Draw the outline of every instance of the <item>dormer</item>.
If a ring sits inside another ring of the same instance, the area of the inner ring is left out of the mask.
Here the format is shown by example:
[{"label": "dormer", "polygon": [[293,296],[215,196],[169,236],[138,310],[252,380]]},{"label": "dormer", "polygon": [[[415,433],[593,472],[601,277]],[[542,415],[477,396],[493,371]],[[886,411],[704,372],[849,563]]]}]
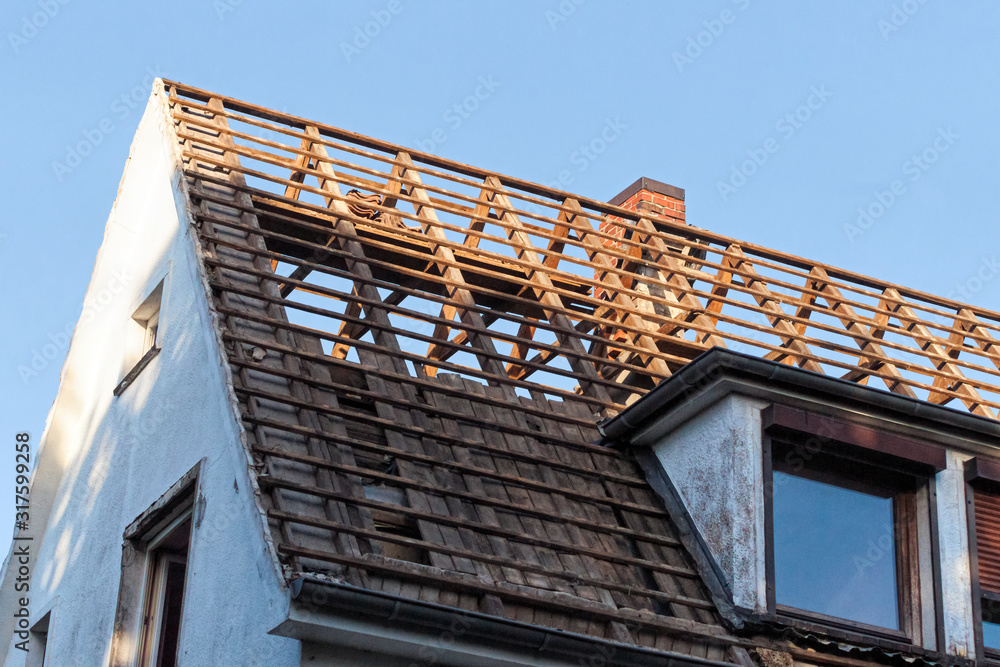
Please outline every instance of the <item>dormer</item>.
[{"label": "dormer", "polygon": [[[688,528],[689,548],[700,554],[701,568],[735,628],[758,629],[762,627],[917,654],[959,657],[982,656],[995,641],[992,553],[981,548],[984,574],[977,575],[974,498],[982,531],[992,531],[991,512],[997,489],[1000,426],[993,420],[770,361],[713,348],[601,427],[610,446],[630,448],[677,521]],[[979,576],[987,582],[980,591]]]}]

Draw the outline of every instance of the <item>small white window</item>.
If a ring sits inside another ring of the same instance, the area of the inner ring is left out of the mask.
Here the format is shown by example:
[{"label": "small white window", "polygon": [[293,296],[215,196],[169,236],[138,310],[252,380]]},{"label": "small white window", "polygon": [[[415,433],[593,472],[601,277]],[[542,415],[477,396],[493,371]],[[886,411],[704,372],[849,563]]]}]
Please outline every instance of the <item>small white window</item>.
[{"label": "small white window", "polygon": [[30,630],[30,641],[25,664],[26,667],[45,667],[46,663],[45,660],[47,645],[47,639],[49,630],[51,615],[51,611],[43,616]]},{"label": "small white window", "polygon": [[189,508],[149,542],[147,553],[147,583],[144,600],[138,659],[138,667],[174,667],[177,663],[187,565],[188,547],[191,529],[191,511]]},{"label": "small white window", "polygon": [[147,319],[144,324],[144,338],[142,348],[144,354],[154,347],[157,347],[157,336],[159,321],[159,309],[157,308],[156,312]]},{"label": "small white window", "polygon": [[131,316],[136,326],[132,329],[140,334],[131,338],[139,344],[130,346],[136,363],[151,350],[157,347],[161,304],[163,288],[162,280],[150,293]]},{"label": "small white window", "polygon": [[162,279],[133,313],[126,336],[126,351],[121,380],[113,392],[116,396],[122,393],[159,352],[160,334],[160,315],[164,283]]}]

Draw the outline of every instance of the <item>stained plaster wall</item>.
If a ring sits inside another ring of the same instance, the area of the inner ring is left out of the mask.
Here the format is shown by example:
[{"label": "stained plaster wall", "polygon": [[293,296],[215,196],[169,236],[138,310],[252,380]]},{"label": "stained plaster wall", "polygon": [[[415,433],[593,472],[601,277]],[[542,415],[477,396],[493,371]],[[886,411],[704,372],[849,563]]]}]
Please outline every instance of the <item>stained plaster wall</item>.
[{"label": "stained plaster wall", "polygon": [[[157,81],[136,135],[63,370],[58,395],[50,413],[32,483],[32,534],[35,552],[30,593],[32,624],[51,609],[46,664],[103,667],[108,661],[121,572],[122,530],[192,467],[202,459],[196,522],[190,548],[179,663],[184,666],[251,665],[298,666],[300,642],[266,634],[286,617],[289,601],[265,535],[227,382],[227,371],[213,325],[203,273],[196,259],[196,240],[189,221],[161,82]],[[133,311],[164,277],[159,344],[163,350],[118,398],[111,393],[125,372],[123,359]],[[6,569],[0,593],[0,646],[9,647],[3,666],[24,666],[26,654],[13,648],[12,617],[19,594],[13,594],[13,572]]]},{"label": "stained plaster wall", "polygon": [[767,404],[762,402],[730,394],[654,443],[653,450],[678,491],[733,591],[733,604],[757,612],[766,612],[765,551],[760,412]]}]

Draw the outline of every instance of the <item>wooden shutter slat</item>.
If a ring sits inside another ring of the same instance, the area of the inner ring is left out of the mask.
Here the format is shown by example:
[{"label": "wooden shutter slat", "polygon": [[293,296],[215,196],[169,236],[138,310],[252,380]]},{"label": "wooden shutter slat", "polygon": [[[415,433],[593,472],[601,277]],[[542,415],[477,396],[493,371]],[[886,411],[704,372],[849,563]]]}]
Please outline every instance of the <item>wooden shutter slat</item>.
[{"label": "wooden shutter slat", "polygon": [[977,553],[979,568],[979,582],[981,590],[1000,593],[1000,496],[977,489],[974,494]]}]

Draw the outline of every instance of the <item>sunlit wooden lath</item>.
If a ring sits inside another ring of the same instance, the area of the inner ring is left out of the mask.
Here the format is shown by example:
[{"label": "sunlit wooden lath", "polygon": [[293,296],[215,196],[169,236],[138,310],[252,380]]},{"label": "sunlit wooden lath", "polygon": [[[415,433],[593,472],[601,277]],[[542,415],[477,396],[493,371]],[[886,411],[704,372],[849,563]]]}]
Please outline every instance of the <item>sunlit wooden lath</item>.
[{"label": "sunlit wooden lath", "polygon": [[[616,408],[712,345],[735,345],[775,360],[864,383],[875,377],[891,391],[996,417],[999,358],[994,340],[1000,315],[678,224],[636,216],[634,212],[552,190],[224,98],[218,116],[227,121],[218,137],[204,134],[206,99],[191,91],[173,107],[180,138],[211,151],[222,151],[231,139],[233,162],[198,151],[198,164],[222,172],[232,168],[246,178],[247,207],[260,217],[265,248],[258,248],[259,256],[289,269],[282,292],[289,295],[283,306],[340,322],[323,333],[341,355],[366,332],[400,336],[427,346],[400,351],[411,373],[431,377],[442,369],[518,390],[586,401],[596,409]],[[597,226],[612,214],[629,230],[625,241],[600,231]],[[370,218],[351,213],[349,189],[369,197]],[[296,294],[323,295],[346,306],[343,310],[304,304]],[[398,325],[401,317],[433,324],[433,332],[419,334]],[[637,279],[624,263],[654,267],[659,277]],[[665,297],[655,297],[639,284],[660,286]],[[620,381],[627,376],[636,389],[623,391]],[[689,251],[682,258],[676,249],[679,237]],[[422,309],[407,308],[407,299],[421,300]],[[459,352],[471,354],[466,363],[452,361]],[[634,247],[646,248],[648,260],[635,256]],[[333,286],[335,279],[350,281],[351,289]],[[700,261],[689,250],[705,252]]]}]

